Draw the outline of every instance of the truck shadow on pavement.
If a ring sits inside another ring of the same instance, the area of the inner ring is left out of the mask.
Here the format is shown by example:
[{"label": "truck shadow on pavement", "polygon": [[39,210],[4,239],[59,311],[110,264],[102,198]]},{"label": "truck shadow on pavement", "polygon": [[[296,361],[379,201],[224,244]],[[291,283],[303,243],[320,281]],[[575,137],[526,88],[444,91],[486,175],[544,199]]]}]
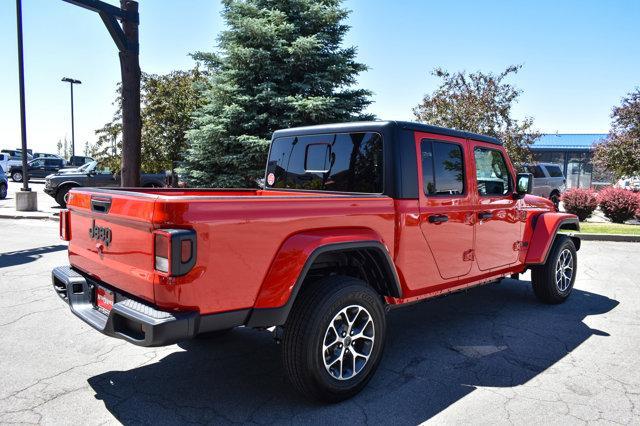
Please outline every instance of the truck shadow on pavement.
[{"label": "truck shadow on pavement", "polygon": [[279,346],[274,343],[269,333],[239,328],[221,338],[180,343],[183,351],[171,353],[158,361],[127,371],[112,371],[91,378],[87,381],[111,413],[123,424],[142,423],[166,424],[251,422],[266,423],[379,423],[414,424],[427,420],[470,393],[477,387],[510,387],[526,383],[559,361],[590,337],[606,338],[607,332],[592,329],[583,322],[587,316],[606,313],[617,306],[618,302],[604,296],[575,289],[570,299],[562,305],[550,306],[537,302],[527,282],[508,279],[499,284],[475,288],[464,292],[393,311],[388,316],[388,339],[384,357],[376,374],[365,390],[351,400],[336,405],[323,405],[309,402],[299,397],[285,379],[280,360]]},{"label": "truck shadow on pavement", "polygon": [[10,252],[0,253],[0,268],[2,268],[29,263],[39,259],[44,255],[48,253],[66,250],[68,246],[65,244],[56,244],[58,245],[53,245],[34,248]]}]

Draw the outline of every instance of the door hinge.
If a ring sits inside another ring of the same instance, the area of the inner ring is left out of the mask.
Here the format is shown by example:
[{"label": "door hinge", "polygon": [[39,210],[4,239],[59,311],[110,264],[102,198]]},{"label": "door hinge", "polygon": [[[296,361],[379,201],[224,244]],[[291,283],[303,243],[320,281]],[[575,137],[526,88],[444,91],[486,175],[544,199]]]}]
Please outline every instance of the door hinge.
[{"label": "door hinge", "polygon": [[472,249],[468,249],[470,250],[466,250],[463,254],[463,261],[473,261],[475,258],[474,250]]},{"label": "door hinge", "polygon": [[516,251],[520,251],[526,249],[528,246],[528,242],[524,241],[516,241],[513,245],[513,250]]}]

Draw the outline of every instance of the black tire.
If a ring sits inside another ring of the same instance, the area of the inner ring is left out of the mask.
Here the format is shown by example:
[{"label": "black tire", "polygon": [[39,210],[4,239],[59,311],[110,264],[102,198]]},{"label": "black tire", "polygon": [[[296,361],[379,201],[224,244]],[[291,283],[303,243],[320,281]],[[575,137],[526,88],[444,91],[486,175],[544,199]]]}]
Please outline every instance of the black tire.
[{"label": "black tire", "polygon": [[[545,264],[536,267],[532,269],[532,284],[533,290],[537,298],[541,301],[548,304],[556,304],[563,303],[570,295],[572,291],[576,276],[577,268],[577,253],[573,242],[570,237],[563,235],[557,235],[556,237]],[[561,276],[557,280],[556,275],[558,268],[562,269]],[[566,264],[570,266],[571,270],[558,266],[562,264]],[[570,278],[566,278],[569,273],[570,270]]]},{"label": "black tire", "polygon": [[559,211],[560,195],[558,192],[552,192],[549,198],[552,203],[554,204],[556,211]]},{"label": "black tire", "polygon": [[22,177],[22,172],[18,171],[14,171],[13,173],[12,171],[11,177],[14,182],[22,182],[23,176]]},{"label": "black tire", "polygon": [[62,208],[66,208],[66,196],[72,187],[72,186],[67,185],[60,188],[58,190],[55,196],[56,201]]},{"label": "black tire", "polygon": [[[386,319],[381,296],[362,281],[351,277],[341,276],[330,276],[304,286],[295,303],[284,327],[282,343],[282,355],[284,367],[289,380],[297,390],[307,398],[328,402],[338,402],[352,397],[364,388],[375,372],[382,356],[386,333]],[[346,369],[340,360],[340,368],[334,363],[334,374],[345,375],[342,379],[334,377],[325,366],[325,358],[331,356],[345,360]],[[329,338],[330,324],[337,330],[346,330],[342,338],[337,336],[330,349],[324,350],[324,343]],[[343,311],[347,317],[352,314],[353,328],[337,316]],[[351,342],[349,330],[362,337],[354,337]],[[352,354],[368,352],[368,360],[363,356]],[[373,340],[363,335],[373,334]],[[370,324],[366,318],[372,319]],[[357,367],[349,369],[353,364]]]},{"label": "black tire", "polygon": [[0,199],[5,199],[7,196],[8,191],[7,184],[6,185],[3,181],[1,184],[0,182]]}]

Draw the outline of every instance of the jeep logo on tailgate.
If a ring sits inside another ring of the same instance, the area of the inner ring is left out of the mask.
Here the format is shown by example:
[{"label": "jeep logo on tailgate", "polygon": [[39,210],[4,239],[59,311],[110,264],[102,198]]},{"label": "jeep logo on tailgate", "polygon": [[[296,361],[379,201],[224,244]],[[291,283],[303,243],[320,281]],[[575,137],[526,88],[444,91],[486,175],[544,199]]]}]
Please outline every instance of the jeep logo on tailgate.
[{"label": "jeep logo on tailgate", "polygon": [[99,241],[103,241],[108,247],[112,239],[112,232],[110,228],[106,227],[101,227],[96,225],[93,219],[92,224],[89,230],[89,235],[91,239],[95,239]]}]

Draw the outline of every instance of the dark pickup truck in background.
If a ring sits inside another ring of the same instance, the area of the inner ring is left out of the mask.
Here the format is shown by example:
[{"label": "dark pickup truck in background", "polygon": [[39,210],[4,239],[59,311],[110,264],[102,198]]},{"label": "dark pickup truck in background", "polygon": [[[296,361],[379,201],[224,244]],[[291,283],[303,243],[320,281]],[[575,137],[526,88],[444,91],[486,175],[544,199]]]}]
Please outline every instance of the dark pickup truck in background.
[{"label": "dark pickup truck in background", "polygon": [[[39,158],[28,161],[27,168],[28,179],[42,179],[49,175],[57,172],[65,166],[65,161],[60,158],[49,157],[45,158]],[[14,182],[22,182],[23,178],[23,172],[22,165],[14,165],[9,168],[8,173],[11,178]]]},{"label": "dark pickup truck in background", "polygon": [[[66,207],[66,196],[70,189],[77,187],[119,187],[121,182],[119,173],[114,173],[107,168],[101,167],[100,163],[96,161],[92,161],[79,168],[74,172],[69,172],[61,171],[60,173],[52,174],[46,177],[44,192],[54,198],[61,207]],[[140,186],[150,188],[159,188],[165,186],[166,175],[163,172],[158,174],[141,174]]]}]

